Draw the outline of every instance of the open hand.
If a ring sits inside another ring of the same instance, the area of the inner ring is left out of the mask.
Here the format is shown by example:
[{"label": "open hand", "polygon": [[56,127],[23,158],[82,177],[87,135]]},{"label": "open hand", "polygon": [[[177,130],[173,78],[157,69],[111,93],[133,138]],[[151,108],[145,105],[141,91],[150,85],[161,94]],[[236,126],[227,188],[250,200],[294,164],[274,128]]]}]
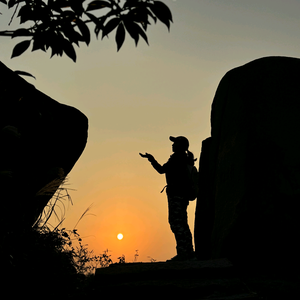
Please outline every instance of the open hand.
[{"label": "open hand", "polygon": [[141,157],[146,158],[150,161],[153,161],[154,159],[154,158],[151,154],[147,153],[144,154],[140,153],[139,153]]}]

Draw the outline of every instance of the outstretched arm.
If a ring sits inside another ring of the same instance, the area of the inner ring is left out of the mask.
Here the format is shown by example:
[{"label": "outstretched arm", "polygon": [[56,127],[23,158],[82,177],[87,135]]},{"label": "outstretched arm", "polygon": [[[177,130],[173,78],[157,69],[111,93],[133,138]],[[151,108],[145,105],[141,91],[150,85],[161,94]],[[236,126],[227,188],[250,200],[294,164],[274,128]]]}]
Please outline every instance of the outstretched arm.
[{"label": "outstretched arm", "polygon": [[149,159],[147,160],[150,161],[150,162],[154,160],[155,160],[153,156],[151,154],[147,153],[144,154],[140,153],[139,153],[141,157]]},{"label": "outstretched arm", "polygon": [[144,154],[140,153],[139,153],[141,157],[146,158],[147,158],[150,163],[151,163],[153,167],[157,172],[161,174],[165,173],[164,167],[159,164],[151,154],[147,153]]}]

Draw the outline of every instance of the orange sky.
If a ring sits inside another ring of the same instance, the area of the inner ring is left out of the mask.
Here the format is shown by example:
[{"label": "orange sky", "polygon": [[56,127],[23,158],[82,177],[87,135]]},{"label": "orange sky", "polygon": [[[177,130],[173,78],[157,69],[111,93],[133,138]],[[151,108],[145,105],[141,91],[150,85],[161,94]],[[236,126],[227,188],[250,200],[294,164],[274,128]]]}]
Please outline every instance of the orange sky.
[{"label": "orange sky", "polygon": [[[1,37],[0,60],[13,70],[23,70],[34,74],[38,80],[27,79],[38,88],[57,101],[79,108],[89,119],[89,139],[85,150],[69,176],[69,187],[77,191],[70,191],[74,205],[69,205],[63,226],[72,229],[84,211],[91,205],[90,215],[83,218],[76,227],[86,243],[97,254],[109,248],[113,260],[124,253],[127,261],[133,261],[135,250],[139,250],[139,261],[149,261],[149,256],[159,261],[168,259],[175,255],[175,241],[168,224],[166,195],[159,193],[165,184],[164,176],[157,173],[146,160],[139,157],[138,152],[150,152],[161,163],[166,162],[172,152],[169,136],[185,135],[190,141],[190,150],[199,158],[202,140],[210,135],[210,110],[213,97],[219,81],[228,70],[262,56],[278,55],[299,57],[300,52],[299,21],[300,2],[288,0],[226,0],[222,1],[176,0],[165,0],[173,12],[174,22],[169,33],[162,23],[149,27],[149,47],[142,40],[136,49],[133,40],[127,39],[122,49],[117,54],[114,36],[102,41],[93,40],[89,48],[83,45],[78,50],[78,60],[76,64],[66,57],[49,59],[50,55],[42,52],[27,52],[20,57],[10,60],[11,50],[17,41]],[[6,29],[12,12],[6,13],[0,4],[2,14],[0,18],[1,29]],[[191,202],[188,210],[190,227],[193,233],[195,202]],[[119,232],[124,233],[124,239],[120,241],[116,237]],[[54,226],[57,220],[51,220]]]}]

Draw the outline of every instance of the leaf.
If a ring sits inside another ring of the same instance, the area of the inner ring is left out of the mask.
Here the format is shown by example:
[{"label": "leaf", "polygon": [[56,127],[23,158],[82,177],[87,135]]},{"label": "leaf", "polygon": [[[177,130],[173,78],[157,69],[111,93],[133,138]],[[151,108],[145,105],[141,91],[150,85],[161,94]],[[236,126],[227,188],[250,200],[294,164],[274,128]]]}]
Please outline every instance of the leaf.
[{"label": "leaf", "polygon": [[32,52],[37,50],[41,50],[45,52],[46,52],[45,45],[45,41],[41,38],[36,39],[36,37],[33,41],[33,43]]},{"label": "leaf", "polygon": [[51,47],[52,51],[51,55],[50,59],[51,58],[55,55],[59,55],[62,56],[63,52],[63,43],[64,39],[61,33],[59,33],[57,34],[53,32],[49,34],[47,38],[46,48]]},{"label": "leaf", "polygon": [[104,36],[106,36],[119,25],[120,21],[121,21],[120,18],[116,18],[112,19],[103,27],[102,40]]},{"label": "leaf", "polygon": [[52,10],[56,12],[61,13],[63,12],[58,3],[57,2],[57,1],[54,2],[53,0],[49,0],[48,3],[48,7]]},{"label": "leaf", "polygon": [[96,35],[97,39],[99,34],[99,33],[102,28],[103,30],[103,25],[97,24],[95,27],[94,31]]},{"label": "leaf", "polygon": [[140,27],[135,23],[129,19],[128,19],[123,23],[125,23],[125,27],[128,32],[130,35],[135,41],[136,46],[137,46],[139,39],[139,31]]},{"label": "leaf", "polygon": [[116,32],[116,37],[115,37],[117,45],[117,51],[119,51],[122,46],[124,42],[126,33],[125,30],[123,23],[121,22],[118,27],[117,31]]},{"label": "leaf", "polygon": [[98,37],[100,30],[103,30],[104,26],[103,25],[106,20],[106,16],[104,16],[100,18],[96,24],[94,31],[95,32],[97,39]]},{"label": "leaf", "polygon": [[[147,28],[147,25],[150,24],[148,20],[148,13],[152,14],[150,11],[144,8],[140,8],[142,9],[134,9],[129,12],[126,17],[126,20],[128,20],[128,31],[132,30],[132,34],[131,36],[135,39],[137,39],[135,34],[140,35],[141,35],[148,45],[148,40],[147,36],[145,32]],[[139,24],[144,28],[144,30],[141,28]]]},{"label": "leaf", "polygon": [[29,76],[34,78],[35,79],[37,78],[35,77],[31,74],[30,73],[18,70],[15,70],[17,71],[13,71],[18,75]]},{"label": "leaf", "polygon": [[59,1],[55,1],[55,3],[58,7],[65,8],[70,7],[70,5],[69,0],[57,0]]},{"label": "leaf", "polygon": [[43,32],[36,32],[33,38],[33,43],[32,52],[37,50],[41,50],[45,52],[46,52],[46,48],[45,48],[47,45],[47,41],[48,43],[50,39],[47,38],[52,35],[47,31],[46,32],[42,31]]},{"label": "leaf", "polygon": [[142,36],[146,43],[149,45],[147,36],[143,29],[138,25],[137,26],[139,29],[138,33]]},{"label": "leaf", "polygon": [[125,8],[123,9],[128,8],[126,9],[134,7],[137,3],[137,0],[128,0],[124,3],[123,8]]},{"label": "leaf", "polygon": [[31,42],[31,40],[25,40],[27,41],[23,41],[19,43],[14,47],[11,58],[16,57],[20,55],[27,50]]},{"label": "leaf", "polygon": [[147,26],[152,24],[147,20],[147,22],[146,23],[142,23],[142,26],[145,31],[147,30]]},{"label": "leaf", "polygon": [[66,39],[64,39],[63,42],[63,50],[69,58],[70,57],[75,63],[76,61],[76,53],[74,48],[71,42],[70,42]]},{"label": "leaf", "polygon": [[[23,0],[20,1],[16,0],[9,0],[8,3],[8,8],[10,8],[14,6],[16,4],[22,1],[25,1]],[[6,2],[5,4],[7,4]]]},{"label": "leaf", "polygon": [[111,9],[105,16],[107,18],[115,16],[114,17],[116,16],[119,17],[120,14],[118,13],[120,12],[114,9]]},{"label": "leaf", "polygon": [[[151,17],[154,21],[155,24],[157,21],[157,19],[153,13],[148,9],[147,10],[147,14],[151,16]],[[149,22],[148,24],[150,24]]]},{"label": "leaf", "polygon": [[66,22],[71,22],[76,19],[76,14],[71,10],[66,10],[62,12],[61,16],[66,20],[68,21]]},{"label": "leaf", "polygon": [[77,15],[82,16],[83,12],[84,12],[83,3],[85,1],[73,1],[75,0],[71,1],[71,5],[70,5],[73,10]]},{"label": "leaf", "polygon": [[148,20],[148,15],[149,9],[148,11],[146,7],[141,7],[143,8],[137,8],[130,10],[127,16],[131,18],[134,22],[141,23],[143,27],[147,26]]},{"label": "leaf", "polygon": [[90,32],[88,27],[82,20],[78,19],[76,19],[76,23],[81,33],[83,38],[87,45],[89,45],[90,41]]},{"label": "leaf", "polygon": [[95,0],[88,4],[88,6],[86,10],[87,11],[95,10],[100,9],[107,7],[111,7],[111,4],[109,2],[105,1]]},{"label": "leaf", "polygon": [[29,20],[32,20],[33,19],[33,15],[32,11],[29,6],[25,5],[21,7],[18,14],[18,17],[20,17],[20,24],[21,24]]},{"label": "leaf", "polygon": [[170,21],[173,22],[172,17],[171,11],[170,10],[163,2],[159,1],[154,1],[154,3],[150,5],[149,6],[158,19],[167,26],[168,30],[170,29]]},{"label": "leaf", "polygon": [[84,41],[84,40],[81,34],[76,31],[75,31],[73,26],[65,26],[63,31],[64,35],[68,38],[71,43],[75,43],[78,47],[79,45],[79,41]]},{"label": "leaf", "polygon": [[86,12],[85,14],[89,17],[91,21],[93,21],[96,25],[99,21],[99,19],[95,16],[93,14],[89,13]]},{"label": "leaf", "polygon": [[126,15],[129,17],[135,22],[141,24],[143,28],[146,32],[147,28],[147,26],[151,24],[148,19],[148,15],[150,15],[156,24],[157,19],[154,15],[148,8],[144,7],[141,8],[133,9]]}]

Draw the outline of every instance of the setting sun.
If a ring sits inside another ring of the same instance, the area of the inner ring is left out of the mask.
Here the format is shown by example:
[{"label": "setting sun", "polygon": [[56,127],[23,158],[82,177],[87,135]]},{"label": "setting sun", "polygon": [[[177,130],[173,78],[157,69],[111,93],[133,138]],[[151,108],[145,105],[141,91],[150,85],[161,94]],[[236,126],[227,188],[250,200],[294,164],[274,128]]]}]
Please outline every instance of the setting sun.
[{"label": "setting sun", "polygon": [[123,239],[123,234],[121,233],[120,232],[117,236],[118,239],[121,240]]}]

